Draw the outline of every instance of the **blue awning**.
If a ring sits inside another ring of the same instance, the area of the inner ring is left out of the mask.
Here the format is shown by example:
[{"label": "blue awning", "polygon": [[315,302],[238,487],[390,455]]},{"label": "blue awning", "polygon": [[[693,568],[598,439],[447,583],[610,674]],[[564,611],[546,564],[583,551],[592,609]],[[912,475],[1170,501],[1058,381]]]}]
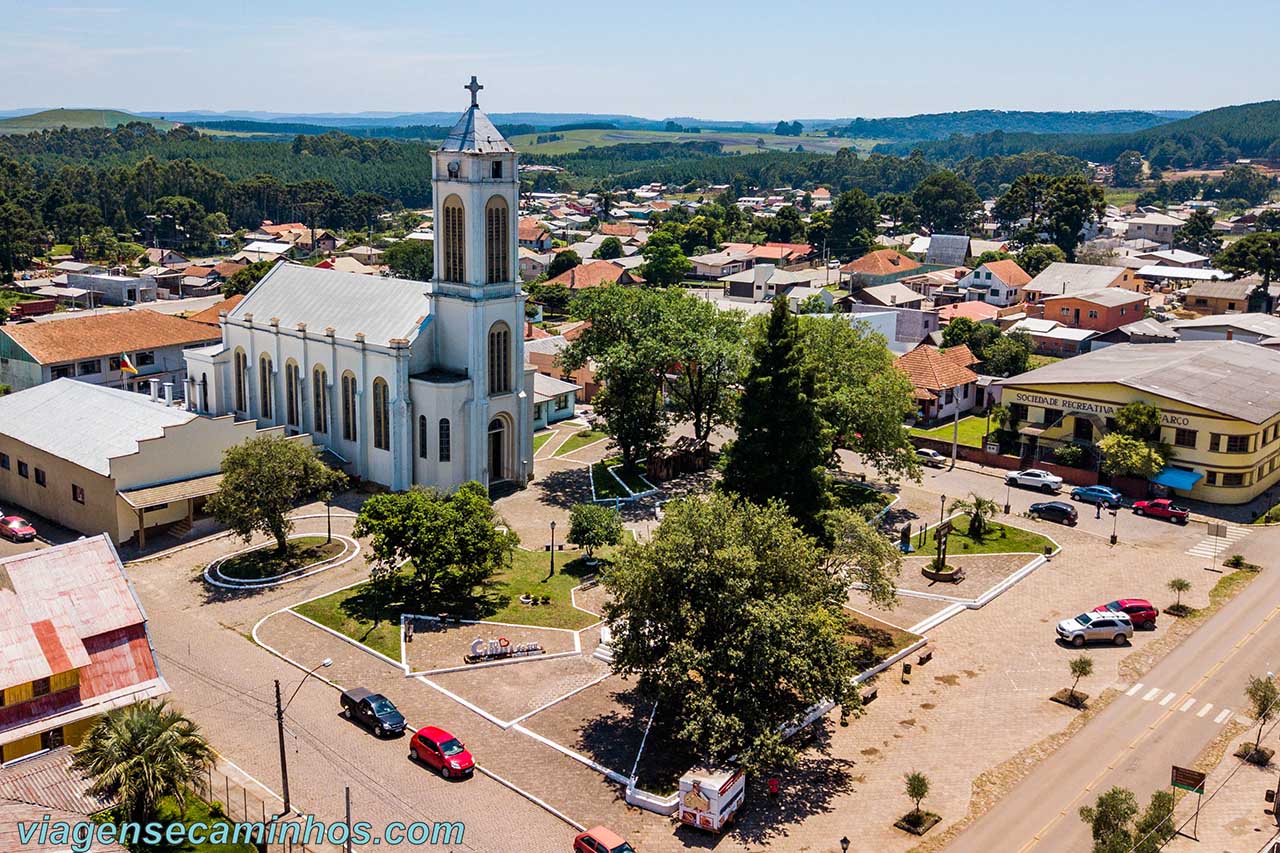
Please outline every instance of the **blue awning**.
[{"label": "blue awning", "polygon": [[1177,490],[1191,490],[1204,477],[1201,473],[1182,468],[1166,467],[1156,476],[1152,478],[1152,482]]}]

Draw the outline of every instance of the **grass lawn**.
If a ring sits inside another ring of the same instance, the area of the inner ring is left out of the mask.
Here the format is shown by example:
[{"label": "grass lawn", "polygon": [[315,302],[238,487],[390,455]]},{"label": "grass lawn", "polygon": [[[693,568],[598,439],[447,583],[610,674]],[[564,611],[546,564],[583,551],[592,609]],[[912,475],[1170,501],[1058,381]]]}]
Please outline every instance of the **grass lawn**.
[{"label": "grass lawn", "polygon": [[[985,417],[970,416],[962,418],[959,422],[958,440],[960,445],[978,448],[982,447],[982,441],[986,431],[987,419]],[[946,423],[930,429],[912,428],[910,434],[947,442],[952,442],[954,427],[953,423]]]},{"label": "grass lawn", "polygon": [[32,294],[28,294],[16,290],[0,289],[0,308],[6,311],[10,310],[13,306],[21,302],[37,300],[43,298]]},{"label": "grass lawn", "polygon": [[[172,797],[166,797],[159,802],[155,818],[157,822],[165,824],[180,822],[190,825],[197,823],[203,824],[205,836],[216,838],[216,827],[225,824],[228,828],[228,839],[234,835],[234,821],[228,821],[222,813],[215,815],[210,806],[192,792],[186,798],[185,814]],[[157,845],[142,843],[129,847],[137,853],[204,853],[257,853],[257,849],[253,844],[243,843],[207,841],[199,844],[185,842],[176,846],[162,843]],[[107,822],[117,822],[112,810],[94,821]]]},{"label": "grass lawn", "polygon": [[594,492],[597,499],[608,498],[626,498],[630,496],[629,492],[611,475],[607,468],[611,464],[616,464],[617,460],[606,460],[592,464],[591,473]]},{"label": "grass lawn", "polygon": [[[970,554],[1019,553],[1042,553],[1045,547],[1055,547],[1049,539],[1037,533],[989,521],[989,531],[980,542],[968,536],[969,518],[962,515],[954,518],[952,532],[949,538],[948,556],[961,556]],[[913,556],[935,556],[937,545],[930,527],[925,545],[912,552]],[[913,538],[913,544],[919,541]]]},{"label": "grass lawn", "polygon": [[920,636],[896,627],[863,613],[845,607],[843,614],[846,620],[846,639],[863,648],[863,669],[872,667],[920,639]]},{"label": "grass lawn", "polygon": [[555,451],[554,456],[563,456],[607,437],[607,433],[587,428],[572,435]]},{"label": "grass lawn", "polygon": [[1109,187],[1104,189],[1105,203],[1121,207],[1127,204],[1133,204],[1142,192],[1138,189],[1124,188],[1111,188]]},{"label": "grass lawn", "polygon": [[869,508],[872,513],[880,512],[892,500],[892,496],[858,483],[837,481],[830,484],[830,493],[838,505],[844,508],[853,509]]},{"label": "grass lawn", "polygon": [[310,536],[287,540],[287,553],[282,556],[277,555],[274,542],[228,559],[220,565],[220,572],[229,577],[242,580],[258,580],[278,576],[337,556],[346,548],[345,544],[337,539],[327,542],[324,536]]},{"label": "grass lawn", "polygon": [[1061,357],[1034,354],[1028,357],[1027,369],[1031,370],[1043,367],[1061,361]]},{"label": "grass lawn", "polygon": [[535,453],[556,433],[550,430],[543,430],[536,433],[533,438],[533,449]]},{"label": "grass lawn", "polygon": [[[572,552],[556,553],[556,574],[548,579],[550,557],[547,552],[515,549],[509,568],[497,576],[487,593],[492,605],[483,612],[471,614],[467,617],[542,627],[580,629],[597,621],[592,615],[572,607],[569,590],[581,583],[582,577],[598,570],[587,566],[584,558],[573,559]],[[370,593],[368,584],[361,584],[294,607],[296,612],[357,641],[395,660],[400,659],[399,618],[404,610],[434,612],[440,607],[409,607],[400,602],[383,602]],[[550,595],[550,604],[532,606],[521,604],[518,597],[525,593],[536,596]],[[607,559],[610,549],[599,551],[601,559]]]}]

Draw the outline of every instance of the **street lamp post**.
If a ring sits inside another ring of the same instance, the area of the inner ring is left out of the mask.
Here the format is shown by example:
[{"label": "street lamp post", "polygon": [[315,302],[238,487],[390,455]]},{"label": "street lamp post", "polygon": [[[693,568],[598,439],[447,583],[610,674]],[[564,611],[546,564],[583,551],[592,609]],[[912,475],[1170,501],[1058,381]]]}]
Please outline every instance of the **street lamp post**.
[{"label": "street lamp post", "polygon": [[291,809],[291,805],[288,778],[286,752],[284,736],[284,713],[298,693],[306,680],[320,668],[331,666],[333,662],[331,658],[327,658],[307,672],[297,686],[287,702],[282,705],[280,683],[278,679],[274,681],[275,687],[276,719],[277,723],[279,754],[281,770],[284,814],[288,814]]},{"label": "street lamp post", "polygon": [[1011,480],[1006,477],[1006,500],[1004,506],[1004,515],[1009,515],[1011,508]]},{"label": "street lamp post", "polygon": [[555,521],[551,520],[549,525],[550,529],[550,547],[549,551],[550,555],[550,576],[554,576],[555,570],[555,542],[554,537],[556,525]]},{"label": "street lamp post", "polygon": [[839,843],[842,853],[847,853],[851,842],[850,841],[847,836],[841,838]]},{"label": "street lamp post", "polygon": [[1118,508],[1109,511],[1113,518],[1113,530],[1110,539],[1110,544],[1113,545],[1117,544],[1118,538],[1117,534],[1118,524]]}]

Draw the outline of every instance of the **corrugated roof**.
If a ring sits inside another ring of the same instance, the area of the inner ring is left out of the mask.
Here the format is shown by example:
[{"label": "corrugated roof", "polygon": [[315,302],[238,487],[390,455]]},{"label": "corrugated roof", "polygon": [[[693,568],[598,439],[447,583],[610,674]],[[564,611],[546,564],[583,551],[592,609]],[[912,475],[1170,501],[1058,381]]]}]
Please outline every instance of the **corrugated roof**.
[{"label": "corrugated roof", "polygon": [[120,491],[119,495],[134,508],[145,508],[210,495],[217,491],[223,478],[221,472],[160,485]]},{"label": "corrugated roof", "polygon": [[930,239],[925,260],[926,264],[963,265],[969,255],[970,238],[966,235],[933,234]]},{"label": "corrugated roof", "polygon": [[1027,284],[1024,290],[1054,295],[1067,295],[1104,288],[1112,285],[1126,271],[1119,267],[1061,262],[1053,262]]},{"label": "corrugated roof", "polygon": [[475,153],[511,153],[515,151],[484,112],[477,106],[471,106],[458,120],[440,147],[440,151]]},{"label": "corrugated roof", "polygon": [[1083,384],[1116,383],[1259,424],[1280,413],[1280,352],[1238,341],[1181,341],[1174,343],[1118,344],[1060,361],[1003,381],[1003,385]]},{"label": "corrugated roof", "polygon": [[350,341],[363,332],[367,343],[386,346],[394,339],[413,340],[430,313],[430,301],[426,283],[400,279],[394,279],[281,263],[273,268],[229,315],[229,320],[239,321],[251,313],[255,324],[265,326],[275,317],[282,328],[295,329],[299,323],[305,323],[310,333],[322,334],[326,328],[334,328],[336,337]]},{"label": "corrugated roof", "polygon": [[583,386],[539,373],[535,373],[534,393],[536,401],[543,402],[563,394],[581,390]]},{"label": "corrugated roof", "polygon": [[132,594],[118,558],[105,535],[0,559],[0,674],[0,689],[90,665],[90,652],[84,641],[95,636],[143,623],[145,619]]},{"label": "corrugated roof", "polygon": [[212,341],[218,339],[218,332],[205,325],[168,314],[143,309],[72,318],[53,323],[10,324],[0,327],[0,332],[8,336],[41,364],[50,364],[85,359],[106,357],[162,347]]},{"label": "corrugated roof", "polygon": [[164,428],[188,423],[198,416],[182,409],[151,401],[146,395],[63,378],[0,398],[0,433],[105,476],[110,476],[110,459],[137,452],[139,440],[164,436]]}]

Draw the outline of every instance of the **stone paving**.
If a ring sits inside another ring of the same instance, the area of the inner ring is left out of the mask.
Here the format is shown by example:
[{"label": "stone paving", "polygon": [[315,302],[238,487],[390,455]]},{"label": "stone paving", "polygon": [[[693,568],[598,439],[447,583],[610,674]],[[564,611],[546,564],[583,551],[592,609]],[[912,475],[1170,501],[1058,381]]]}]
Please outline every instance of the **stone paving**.
[{"label": "stone paving", "polygon": [[947,564],[964,570],[965,576],[963,580],[956,582],[930,580],[922,575],[922,569],[932,562],[932,557],[905,557],[897,588],[963,599],[975,599],[1020,569],[1035,557],[1025,554],[955,555],[948,553]]},{"label": "stone paving", "polygon": [[528,714],[574,691],[585,687],[610,673],[608,665],[590,656],[590,652],[580,655],[543,661],[533,660],[522,664],[433,675],[429,677],[431,682],[466,699],[504,721],[511,721]]}]

